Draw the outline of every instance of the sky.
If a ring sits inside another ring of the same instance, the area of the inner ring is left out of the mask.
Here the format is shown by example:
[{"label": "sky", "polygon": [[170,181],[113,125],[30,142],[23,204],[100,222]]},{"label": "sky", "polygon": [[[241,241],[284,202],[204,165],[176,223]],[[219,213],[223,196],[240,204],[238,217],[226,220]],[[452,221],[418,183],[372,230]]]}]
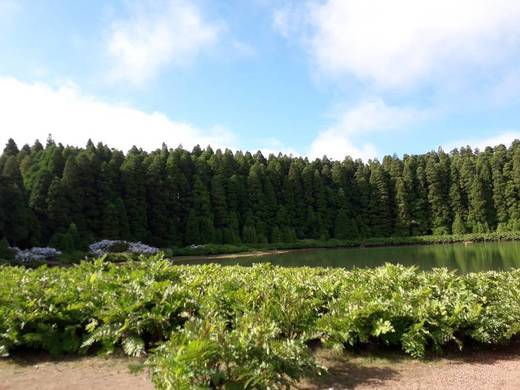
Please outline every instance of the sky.
[{"label": "sky", "polygon": [[64,145],[84,146],[89,138],[126,151],[135,145],[149,151],[160,147],[163,142],[172,148],[181,145],[189,149],[195,145],[306,156],[313,158],[343,159],[345,155],[366,160],[390,154],[411,154],[470,145],[479,149],[520,139],[520,2],[513,0],[145,0],[137,1],[57,0],[0,0],[0,145],[12,137],[20,145],[46,140],[49,134]]}]

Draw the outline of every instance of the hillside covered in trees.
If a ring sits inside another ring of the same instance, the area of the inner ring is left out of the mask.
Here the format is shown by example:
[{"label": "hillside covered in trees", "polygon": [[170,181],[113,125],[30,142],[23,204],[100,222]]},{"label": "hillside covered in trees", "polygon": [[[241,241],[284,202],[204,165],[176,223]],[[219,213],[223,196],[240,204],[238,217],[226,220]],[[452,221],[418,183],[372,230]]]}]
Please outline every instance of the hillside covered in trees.
[{"label": "hillside covered in trees", "polygon": [[9,141],[0,158],[0,237],[6,237],[10,244],[22,247],[49,244],[64,249],[79,249],[100,238],[141,241],[162,247],[209,243],[241,243],[289,242],[299,239],[355,238],[520,230],[520,141],[516,141],[508,148],[502,145],[480,151],[464,148],[447,153],[441,150],[420,155],[387,156],[381,161],[373,160],[366,163],[346,157],[343,161],[317,160],[281,155],[268,155],[195,148],[190,152],[182,148],[168,149],[165,145],[151,154],[135,147],[125,154],[106,145],[89,142],[85,148],[65,147],[49,139],[44,147],[40,142],[19,148],[13,140]]}]

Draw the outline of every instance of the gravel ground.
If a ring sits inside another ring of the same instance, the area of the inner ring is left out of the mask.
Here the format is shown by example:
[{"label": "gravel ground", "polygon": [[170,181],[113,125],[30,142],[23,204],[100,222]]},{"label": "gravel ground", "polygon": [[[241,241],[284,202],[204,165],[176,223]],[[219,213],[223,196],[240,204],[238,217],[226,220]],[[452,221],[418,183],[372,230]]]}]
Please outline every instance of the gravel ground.
[{"label": "gravel ground", "polygon": [[44,356],[26,356],[7,360],[0,360],[0,390],[98,390],[102,389],[127,390],[152,390],[153,386],[144,370],[140,369],[138,373],[132,374],[130,367],[142,368],[142,362],[133,359],[113,357],[108,358],[90,357],[53,361]]},{"label": "gravel ground", "polygon": [[[446,358],[421,361],[411,359],[400,354],[374,353],[351,354],[343,356],[337,356],[325,351],[318,351],[317,356],[320,363],[328,368],[328,373],[319,379],[302,381],[294,388],[301,390],[330,389],[440,389],[474,390],[479,389],[520,389],[520,343],[516,343],[504,349],[492,351],[480,351],[466,352],[459,354],[451,353]],[[91,390],[108,389],[121,390],[154,389],[146,373],[142,369],[135,373],[130,368],[142,368],[142,361],[118,357],[105,358],[97,357],[90,357],[52,361],[48,357],[32,355],[13,359],[0,360],[0,390]]]},{"label": "gravel ground", "polygon": [[401,354],[365,354],[350,355],[338,357],[326,351],[317,351],[318,359],[322,365],[328,368],[328,374],[316,380],[302,382],[296,388],[301,390],[328,389],[399,389],[408,390],[445,389],[470,390],[483,389],[487,390],[502,389],[520,390],[520,342],[516,341],[507,347],[493,350],[480,351],[476,350],[459,353],[449,352],[446,357],[439,359],[415,360]]}]

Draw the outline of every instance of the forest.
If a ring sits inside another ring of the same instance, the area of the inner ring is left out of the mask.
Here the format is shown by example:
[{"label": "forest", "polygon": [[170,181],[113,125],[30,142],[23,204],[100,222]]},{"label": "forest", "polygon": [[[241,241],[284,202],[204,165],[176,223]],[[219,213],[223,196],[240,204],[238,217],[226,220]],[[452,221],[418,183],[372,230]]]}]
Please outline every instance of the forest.
[{"label": "forest", "polygon": [[418,155],[390,156],[365,162],[347,157],[341,162],[324,158],[311,161],[305,157],[256,153],[195,147],[190,152],[180,146],[174,149],[165,146],[150,153],[134,147],[126,153],[91,141],[83,148],[62,145],[49,138],[44,146],[39,141],[19,148],[13,139],[9,140],[0,158],[0,238],[5,237],[11,246],[25,247],[47,245],[66,250],[80,249],[99,239],[123,239],[143,242],[161,247],[180,247],[193,244],[220,244],[293,242],[302,239],[352,239],[381,237],[520,231],[520,140],[507,147],[502,145],[480,151],[467,147],[446,152],[441,149]]}]

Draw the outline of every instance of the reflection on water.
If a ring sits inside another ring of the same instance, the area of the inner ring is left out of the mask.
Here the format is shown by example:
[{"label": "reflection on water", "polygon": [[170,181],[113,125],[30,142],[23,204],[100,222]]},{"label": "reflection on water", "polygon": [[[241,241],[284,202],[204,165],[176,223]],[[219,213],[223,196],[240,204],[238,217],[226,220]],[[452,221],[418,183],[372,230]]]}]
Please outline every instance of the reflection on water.
[{"label": "reflection on water", "polygon": [[456,269],[464,273],[491,270],[506,270],[520,267],[520,242],[494,242],[492,243],[477,243],[469,245],[455,244],[371,248],[325,249],[302,251],[256,257],[245,257],[233,259],[216,259],[205,261],[179,261],[179,263],[199,264],[209,262],[216,262],[228,265],[250,265],[254,263],[267,262],[278,265],[287,266],[312,266],[353,268],[354,267],[377,267],[387,262],[398,263],[408,266],[415,265],[424,270],[440,267],[446,267],[450,269]]}]

